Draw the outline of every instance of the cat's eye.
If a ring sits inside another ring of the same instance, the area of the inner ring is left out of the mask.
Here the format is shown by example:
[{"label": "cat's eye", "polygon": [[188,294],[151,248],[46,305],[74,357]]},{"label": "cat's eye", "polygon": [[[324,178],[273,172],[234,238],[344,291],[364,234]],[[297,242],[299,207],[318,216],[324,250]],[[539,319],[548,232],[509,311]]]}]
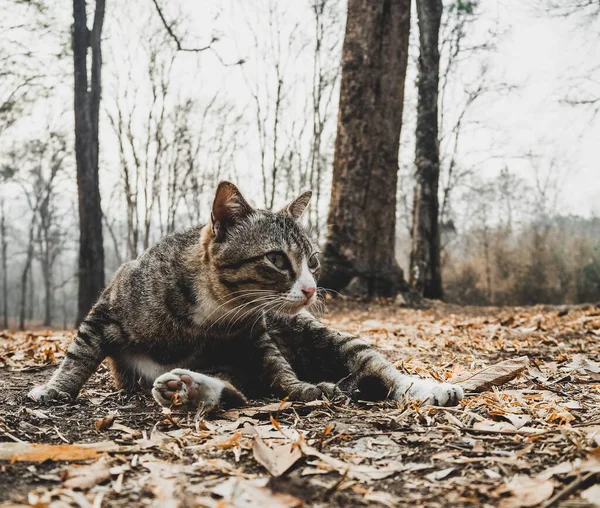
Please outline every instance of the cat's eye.
[{"label": "cat's eye", "polygon": [[285,254],[278,252],[271,252],[266,254],[266,257],[270,263],[271,263],[276,267],[281,270],[286,270],[289,266],[289,261]]},{"label": "cat's eye", "polygon": [[314,253],[309,257],[308,261],[308,265],[309,269],[313,271],[319,268],[320,264],[319,257],[318,253]]}]

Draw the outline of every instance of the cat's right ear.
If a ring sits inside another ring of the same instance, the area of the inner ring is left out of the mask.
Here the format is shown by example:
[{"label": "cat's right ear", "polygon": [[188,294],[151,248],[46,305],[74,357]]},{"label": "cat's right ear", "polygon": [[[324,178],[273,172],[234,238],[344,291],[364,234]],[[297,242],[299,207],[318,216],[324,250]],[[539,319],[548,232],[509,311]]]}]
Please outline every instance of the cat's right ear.
[{"label": "cat's right ear", "polygon": [[233,225],[237,222],[253,212],[252,208],[246,201],[237,187],[229,181],[223,181],[218,184],[212,208],[211,217],[211,227],[213,234],[217,240],[223,239],[227,228]]}]

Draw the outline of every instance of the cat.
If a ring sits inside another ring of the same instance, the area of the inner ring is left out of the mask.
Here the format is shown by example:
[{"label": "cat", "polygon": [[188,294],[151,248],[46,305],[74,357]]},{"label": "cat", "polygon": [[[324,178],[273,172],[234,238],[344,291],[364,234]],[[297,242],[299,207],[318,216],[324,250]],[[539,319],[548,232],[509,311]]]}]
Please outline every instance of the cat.
[{"label": "cat", "polygon": [[464,397],[460,386],[403,375],[379,353],[359,337],[325,327],[308,310],[317,300],[317,280],[320,269],[318,250],[298,221],[310,201],[311,191],[306,191],[277,213],[252,208],[232,182],[221,182],[216,190],[210,221],[207,225],[168,236],[134,260],[123,264],[82,323],[59,368],[45,385],[33,388],[28,396],[37,402],[75,398],[84,384],[104,359],[108,358],[117,386],[130,392],[141,388],[150,389],[157,402],[163,406],[208,411],[244,405],[248,398],[272,396],[302,401],[336,397],[359,389],[361,397],[374,400],[407,398],[442,406],[456,405]]}]

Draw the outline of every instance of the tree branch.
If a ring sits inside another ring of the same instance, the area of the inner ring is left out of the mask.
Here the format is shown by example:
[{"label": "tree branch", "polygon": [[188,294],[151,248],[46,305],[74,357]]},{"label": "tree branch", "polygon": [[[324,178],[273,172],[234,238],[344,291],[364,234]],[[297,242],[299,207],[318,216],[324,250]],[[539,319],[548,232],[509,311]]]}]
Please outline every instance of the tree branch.
[{"label": "tree branch", "polygon": [[208,50],[212,51],[221,64],[225,66],[230,66],[241,65],[245,63],[245,59],[240,59],[233,63],[225,63],[224,61],[215,49],[214,50],[213,44],[219,40],[217,37],[213,36],[210,42],[206,46],[200,47],[187,47],[182,44],[181,40],[174,31],[172,27],[173,23],[169,24],[165,17],[163,12],[157,0],[152,0],[161,22],[168,34],[174,42],[178,51],[185,52],[191,52],[200,53]]},{"label": "tree branch", "polygon": [[174,32],[172,28],[172,24],[168,23],[157,0],[152,0],[154,4],[156,10],[166,31],[175,43],[178,51],[189,52],[202,52],[207,50],[212,49],[212,44],[218,40],[217,38],[213,37],[211,41],[207,46],[196,48],[192,48],[184,47],[181,42],[179,38]]}]

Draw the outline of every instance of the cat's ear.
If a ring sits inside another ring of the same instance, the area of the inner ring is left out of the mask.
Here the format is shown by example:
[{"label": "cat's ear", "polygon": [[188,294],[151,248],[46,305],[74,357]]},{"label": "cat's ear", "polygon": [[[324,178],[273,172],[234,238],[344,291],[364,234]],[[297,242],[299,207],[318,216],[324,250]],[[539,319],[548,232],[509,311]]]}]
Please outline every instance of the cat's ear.
[{"label": "cat's ear", "polygon": [[281,210],[280,213],[286,214],[291,216],[295,219],[299,219],[305,210],[311,198],[312,194],[312,190],[307,190],[298,197],[292,201]]},{"label": "cat's ear", "polygon": [[253,212],[253,209],[244,198],[238,188],[230,182],[226,181],[221,181],[217,188],[212,208],[211,217],[211,228],[216,238],[221,239],[225,233],[226,229]]}]

